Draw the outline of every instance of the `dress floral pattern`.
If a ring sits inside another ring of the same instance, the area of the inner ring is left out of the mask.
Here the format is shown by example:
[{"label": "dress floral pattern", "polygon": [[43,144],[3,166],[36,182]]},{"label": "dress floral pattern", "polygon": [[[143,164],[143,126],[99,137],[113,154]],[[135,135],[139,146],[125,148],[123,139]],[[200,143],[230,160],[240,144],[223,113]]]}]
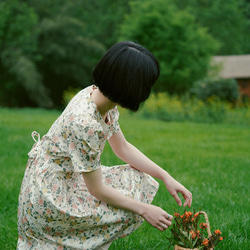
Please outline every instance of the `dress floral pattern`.
[{"label": "dress floral pattern", "polygon": [[[143,223],[143,218],[134,213],[113,207],[97,199],[89,193],[81,173],[93,171],[98,168],[102,169],[104,183],[111,186],[125,195],[145,203],[151,203],[158,189],[158,184],[151,176],[139,171],[128,165],[123,165],[108,167],[101,165],[100,157],[107,140],[120,129],[118,121],[119,113],[116,107],[108,112],[106,122],[102,117],[91,97],[92,93],[96,87],[92,85],[82,90],[74,97],[61,115],[53,124],[47,134],[37,140],[29,153],[29,157],[19,197],[18,218],[18,227],[19,235],[17,249],[95,249],[107,243],[128,235],[138,228]],[[40,137],[38,133],[33,132],[33,136]]]}]

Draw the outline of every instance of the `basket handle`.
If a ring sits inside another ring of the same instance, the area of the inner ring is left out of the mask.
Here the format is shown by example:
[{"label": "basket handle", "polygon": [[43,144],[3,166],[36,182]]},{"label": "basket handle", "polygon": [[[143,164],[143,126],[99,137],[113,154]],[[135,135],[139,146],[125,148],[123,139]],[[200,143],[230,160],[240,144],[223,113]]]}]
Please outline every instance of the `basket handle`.
[{"label": "basket handle", "polygon": [[211,236],[212,235],[211,232],[210,226],[207,214],[205,214],[207,213],[203,211],[199,211],[199,213],[204,215],[206,221],[207,227],[208,236]]}]

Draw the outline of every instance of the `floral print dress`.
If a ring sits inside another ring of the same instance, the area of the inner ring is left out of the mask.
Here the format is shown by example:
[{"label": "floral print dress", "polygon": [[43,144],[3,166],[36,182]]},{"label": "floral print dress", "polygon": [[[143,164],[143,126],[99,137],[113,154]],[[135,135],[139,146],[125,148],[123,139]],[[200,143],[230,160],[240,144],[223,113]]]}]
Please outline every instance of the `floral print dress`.
[{"label": "floral print dress", "polygon": [[[37,140],[29,153],[29,157],[19,197],[18,218],[18,227],[19,235],[17,249],[94,249],[121,237],[127,236],[139,227],[143,223],[143,218],[132,212],[113,207],[97,199],[89,193],[81,172],[88,172],[102,168],[103,182],[107,185],[111,186],[123,194],[143,203],[151,203],[158,189],[158,184],[151,176],[139,171],[128,165],[124,165],[108,167],[101,165],[100,158],[106,141],[120,129],[118,121],[119,114],[116,107],[108,111],[106,123],[92,99],[91,95],[96,87],[92,85],[82,90],[74,97],[61,115],[53,124],[47,134]],[[39,133],[33,132],[33,139],[36,134],[39,138]]]}]

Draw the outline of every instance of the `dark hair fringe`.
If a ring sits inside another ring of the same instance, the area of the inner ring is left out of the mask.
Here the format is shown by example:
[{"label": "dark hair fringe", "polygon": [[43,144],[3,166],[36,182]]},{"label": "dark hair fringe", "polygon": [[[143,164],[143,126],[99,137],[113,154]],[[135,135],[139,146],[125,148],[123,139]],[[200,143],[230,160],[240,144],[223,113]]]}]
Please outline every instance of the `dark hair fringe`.
[{"label": "dark hair fringe", "polygon": [[136,112],[139,108],[141,103],[145,101],[149,96],[152,87],[158,78],[159,76],[159,65],[156,59],[147,49],[140,45],[129,41],[124,41],[116,44],[110,48],[97,64],[93,72],[94,84],[99,87],[100,91],[108,98],[115,103]]}]

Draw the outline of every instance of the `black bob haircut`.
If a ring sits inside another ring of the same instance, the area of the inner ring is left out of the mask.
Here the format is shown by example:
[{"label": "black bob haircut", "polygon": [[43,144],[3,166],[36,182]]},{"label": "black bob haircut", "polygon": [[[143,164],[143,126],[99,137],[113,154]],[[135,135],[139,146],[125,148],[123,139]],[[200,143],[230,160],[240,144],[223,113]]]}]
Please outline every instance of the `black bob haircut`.
[{"label": "black bob haircut", "polygon": [[93,72],[93,77],[94,83],[105,96],[112,101],[125,108],[135,111],[139,109],[141,103],[145,101],[149,96],[152,87],[158,78],[159,76],[159,65],[157,60],[147,49],[140,45],[130,41],[123,41],[112,46],[101,59],[96,66]]}]

